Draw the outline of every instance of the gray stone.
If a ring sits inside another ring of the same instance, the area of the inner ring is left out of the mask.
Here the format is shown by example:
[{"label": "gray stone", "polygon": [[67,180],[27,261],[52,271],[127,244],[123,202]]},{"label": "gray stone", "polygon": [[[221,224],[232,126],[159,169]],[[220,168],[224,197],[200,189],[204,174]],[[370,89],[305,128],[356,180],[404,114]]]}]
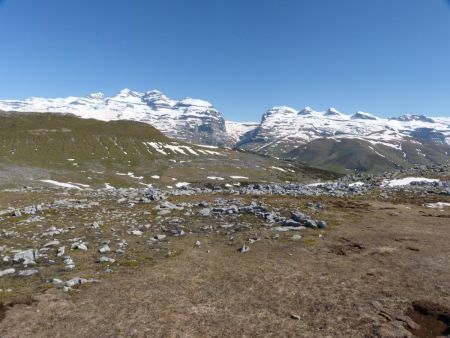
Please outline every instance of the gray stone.
[{"label": "gray stone", "polygon": [[45,248],[55,246],[60,244],[59,240],[55,240],[51,241],[45,244],[44,246]]},{"label": "gray stone", "polygon": [[22,215],[21,211],[20,210],[16,210],[12,215],[14,217],[21,217]]},{"label": "gray stone", "polygon": [[82,242],[76,242],[78,243],[73,243],[71,247],[72,250],[78,250],[87,251],[88,249],[86,244]]},{"label": "gray stone", "polygon": [[116,260],[105,256],[103,256],[99,258],[99,262],[104,263],[114,263],[115,261]]},{"label": "gray stone", "polygon": [[297,222],[303,223],[301,222],[306,222],[308,218],[306,215],[298,211],[295,211],[291,213],[291,219]]},{"label": "gray stone", "polygon": [[163,234],[159,234],[159,235],[154,236],[154,240],[155,239],[159,241],[164,240],[167,236]]},{"label": "gray stone", "polygon": [[317,227],[320,229],[325,229],[327,227],[327,223],[325,221],[321,220],[320,219],[317,223]]},{"label": "gray stone", "polygon": [[33,249],[29,249],[27,250],[21,251],[15,254],[13,260],[16,262],[23,262],[24,265],[32,265],[36,264],[35,261],[39,256],[38,251]]},{"label": "gray stone", "polygon": [[96,283],[100,282],[99,280],[95,279],[88,279],[77,277],[74,278],[65,282],[64,284],[65,286],[70,288],[74,286],[80,285],[88,283]]},{"label": "gray stone", "polygon": [[283,222],[283,225],[287,227],[298,227],[302,225],[304,223],[301,223],[292,219],[288,219]]},{"label": "gray stone", "polygon": [[57,253],[57,257],[60,257],[64,255],[65,253],[65,246],[61,246],[63,247],[59,247]]},{"label": "gray stone", "polygon": [[240,249],[239,247],[239,252],[244,253],[246,253],[250,251],[250,248],[246,245],[244,244]]},{"label": "gray stone", "polygon": [[111,251],[110,247],[106,244],[100,248],[99,251],[101,253],[106,253]]},{"label": "gray stone", "polygon": [[201,216],[206,217],[211,215],[212,209],[210,208],[204,208],[202,209],[197,213]]},{"label": "gray stone", "polygon": [[18,272],[18,275],[21,276],[25,277],[34,275],[35,274],[39,273],[39,271],[35,269],[29,269],[27,270],[23,270]]},{"label": "gray stone", "polygon": [[317,228],[317,224],[316,221],[309,219],[308,220],[307,219],[305,223],[304,221],[304,226],[306,226],[308,228]]},{"label": "gray stone", "polygon": [[15,269],[13,268],[10,268],[0,271],[0,277],[2,277],[8,275],[13,274],[15,273]]}]

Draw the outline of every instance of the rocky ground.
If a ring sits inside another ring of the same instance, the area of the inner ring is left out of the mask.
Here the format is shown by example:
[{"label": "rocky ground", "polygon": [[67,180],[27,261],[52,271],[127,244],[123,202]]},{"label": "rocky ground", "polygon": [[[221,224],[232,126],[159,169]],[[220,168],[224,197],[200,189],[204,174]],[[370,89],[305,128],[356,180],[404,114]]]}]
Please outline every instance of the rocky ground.
[{"label": "rocky ground", "polygon": [[333,182],[318,182],[314,184],[251,184],[238,186],[184,187],[177,189],[71,189],[27,188],[3,190],[0,195],[0,336],[5,337],[53,337],[174,336],[189,337],[212,336],[381,337],[432,337],[450,335],[450,221],[450,189],[448,167],[417,167],[404,172],[379,176],[349,176]]}]

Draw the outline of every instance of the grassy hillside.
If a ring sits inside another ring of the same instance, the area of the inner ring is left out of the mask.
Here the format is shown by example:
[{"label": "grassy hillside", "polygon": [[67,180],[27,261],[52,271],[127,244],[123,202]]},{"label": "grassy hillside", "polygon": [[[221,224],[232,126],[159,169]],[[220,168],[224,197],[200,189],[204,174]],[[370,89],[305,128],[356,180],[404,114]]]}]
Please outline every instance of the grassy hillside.
[{"label": "grassy hillside", "polygon": [[343,139],[338,141],[331,139],[318,139],[294,149],[287,154],[289,158],[296,159],[309,165],[316,166],[339,172],[344,172],[350,170],[354,170],[362,172],[380,172],[402,168],[407,168],[417,164],[446,163],[449,161],[450,148],[446,145],[430,143],[420,144],[418,142],[408,141],[403,142],[400,149],[380,144],[374,144],[358,139]]},{"label": "grassy hillside", "polygon": [[0,116],[0,155],[3,161],[11,160],[17,163],[32,164],[42,167],[58,165],[67,166],[68,155],[79,161],[97,161],[105,165],[116,163],[134,162],[152,157],[142,142],[149,141],[167,142],[171,141],[154,128],[145,124],[129,121],[103,122],[91,119],[81,119],[71,115],[35,114],[9,114]]},{"label": "grassy hillside", "polygon": [[[90,119],[81,119],[72,115],[16,113],[0,113],[0,185],[14,185],[21,184],[34,185],[42,179],[50,179],[66,182],[75,182],[91,186],[103,185],[108,183],[114,186],[122,186],[150,184],[171,186],[180,181],[191,183],[214,183],[259,182],[264,181],[273,182],[300,181],[314,178],[333,177],[332,173],[314,170],[303,166],[254,154],[226,149],[220,149],[184,144],[173,141],[148,124],[130,121],[117,121],[107,122]],[[283,171],[273,169],[274,166],[287,168]]]}]

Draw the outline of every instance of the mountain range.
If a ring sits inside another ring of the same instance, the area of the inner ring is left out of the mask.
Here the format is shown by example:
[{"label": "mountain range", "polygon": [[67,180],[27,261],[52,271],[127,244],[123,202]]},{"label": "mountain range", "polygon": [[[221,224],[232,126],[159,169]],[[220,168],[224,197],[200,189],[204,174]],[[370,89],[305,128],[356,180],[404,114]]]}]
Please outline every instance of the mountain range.
[{"label": "mountain range", "polygon": [[71,97],[54,99],[32,98],[24,100],[0,100],[0,111],[70,113],[83,118],[93,118],[104,121],[123,120],[132,120],[150,124],[167,136],[184,142],[233,147],[270,156],[294,159],[309,164],[339,171],[351,170],[366,171],[381,171],[386,169],[407,167],[418,164],[442,163],[449,161],[450,147],[450,117],[433,118],[423,115],[404,115],[387,119],[378,117],[360,110],[352,115],[342,113],[333,108],[320,112],[308,107],[300,110],[283,106],[272,107],[264,114],[260,122],[238,122],[226,121],[220,112],[210,103],[203,100],[188,98],[177,100],[171,99],[156,90],[143,93],[124,89],[111,98],[97,92],[84,97]]}]

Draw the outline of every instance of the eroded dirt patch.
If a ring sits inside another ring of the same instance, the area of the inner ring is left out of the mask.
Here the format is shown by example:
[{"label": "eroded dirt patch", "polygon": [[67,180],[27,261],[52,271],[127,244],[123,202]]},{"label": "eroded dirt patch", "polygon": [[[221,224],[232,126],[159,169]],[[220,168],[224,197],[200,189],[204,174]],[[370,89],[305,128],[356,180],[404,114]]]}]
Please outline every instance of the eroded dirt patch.
[{"label": "eroded dirt patch", "polygon": [[407,315],[415,321],[420,327],[410,329],[411,333],[420,338],[434,338],[440,336],[445,336],[450,335],[450,308],[441,305],[436,303],[425,301],[417,301],[412,303],[412,309],[408,310]]}]

